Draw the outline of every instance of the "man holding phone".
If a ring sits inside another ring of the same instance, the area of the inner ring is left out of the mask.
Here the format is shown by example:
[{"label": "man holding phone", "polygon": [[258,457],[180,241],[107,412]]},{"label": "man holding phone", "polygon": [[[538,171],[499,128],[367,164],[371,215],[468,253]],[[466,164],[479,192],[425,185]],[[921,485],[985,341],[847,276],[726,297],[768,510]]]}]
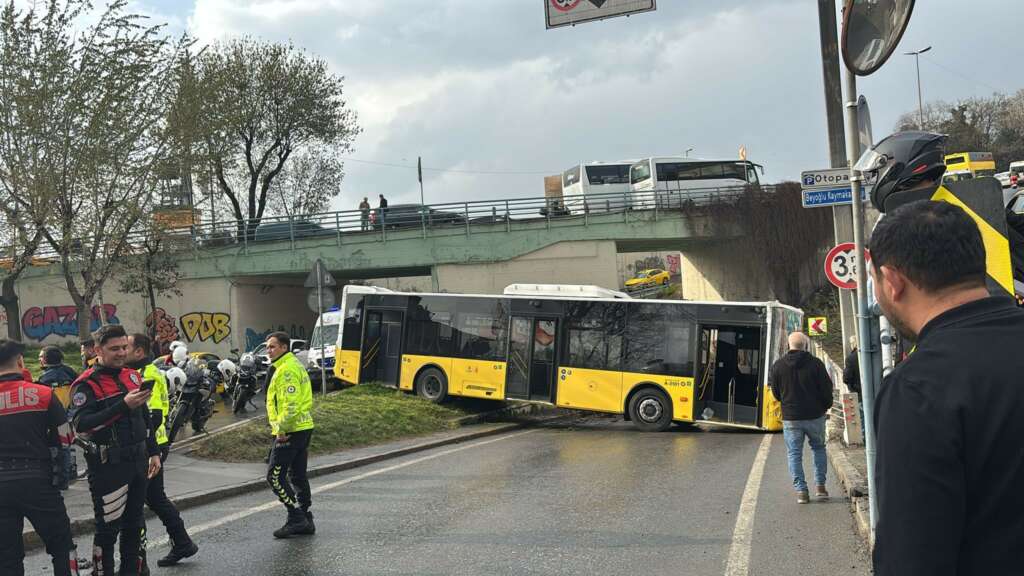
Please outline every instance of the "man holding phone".
[{"label": "man holding phone", "polygon": [[143,390],[141,374],[128,366],[129,342],[124,328],[118,325],[103,325],[93,335],[97,361],[72,384],[70,417],[75,431],[85,442],[89,485],[94,505],[95,531],[93,542],[93,558],[95,574],[114,575],[114,545],[120,532],[121,565],[119,574],[133,576],[140,574],[140,541],[144,525],[143,509],[147,480],[154,477],[161,469],[159,449],[150,430],[149,410],[146,405],[152,394],[151,387]]},{"label": "man holding phone", "polygon": [[[163,374],[153,363],[151,338],[144,334],[136,333],[129,336],[129,367],[141,373],[143,379],[142,390],[152,385],[152,393],[147,403],[150,414],[150,430],[159,448],[161,464],[168,458],[170,445],[166,429],[166,422],[169,409],[169,399],[167,382]],[[183,521],[175,505],[166,495],[164,485],[164,471],[162,467],[147,485],[145,503],[158,517],[166,529],[172,544],[170,552],[165,556],[157,560],[157,565],[163,567],[175,565],[183,559],[193,556],[198,552],[198,548],[188,534]],[[147,565],[145,548],[147,543],[146,533],[144,527],[140,546],[141,563],[145,573]]]}]

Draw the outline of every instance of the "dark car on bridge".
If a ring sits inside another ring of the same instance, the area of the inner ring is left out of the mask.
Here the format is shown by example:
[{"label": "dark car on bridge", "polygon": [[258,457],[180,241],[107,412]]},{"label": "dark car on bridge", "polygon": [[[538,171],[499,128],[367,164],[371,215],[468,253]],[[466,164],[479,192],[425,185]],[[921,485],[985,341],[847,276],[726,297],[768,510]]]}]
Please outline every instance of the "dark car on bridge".
[{"label": "dark car on bridge", "polygon": [[261,223],[255,230],[255,241],[276,241],[307,238],[318,237],[334,236],[337,232],[306,220],[297,219],[289,221],[278,221],[267,223]]},{"label": "dark car on bridge", "polygon": [[457,213],[438,210],[418,204],[397,204],[383,209],[383,219],[379,208],[374,211],[373,225],[374,229],[380,229],[382,225],[386,225],[388,229],[396,229],[421,227],[425,222],[427,226],[434,226],[460,224],[465,224],[465,217]]}]

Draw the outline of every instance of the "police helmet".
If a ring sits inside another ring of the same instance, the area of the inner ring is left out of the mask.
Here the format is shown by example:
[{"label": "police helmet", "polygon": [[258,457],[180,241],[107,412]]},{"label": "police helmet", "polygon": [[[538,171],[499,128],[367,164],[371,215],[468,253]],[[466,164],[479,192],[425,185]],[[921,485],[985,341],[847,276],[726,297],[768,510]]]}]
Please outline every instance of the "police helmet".
[{"label": "police helmet", "polygon": [[225,380],[229,379],[236,374],[237,370],[235,363],[227,359],[223,359],[217,364],[217,368]]},{"label": "police helmet", "polygon": [[175,389],[185,384],[187,377],[184,371],[181,368],[173,367],[168,370],[164,374],[170,389]]},{"label": "police helmet", "polygon": [[169,349],[172,353],[176,348],[186,346],[184,342],[177,340],[174,341],[172,341],[169,345]]},{"label": "police helmet", "polygon": [[188,351],[185,345],[181,345],[176,347],[172,350],[171,355],[172,362],[175,364],[181,364],[188,359]]},{"label": "police helmet", "polygon": [[[871,194],[872,203],[879,211],[884,212],[906,201],[928,198],[939,186],[946,167],[944,159],[946,135],[917,131],[907,131],[892,134],[864,153],[856,164],[854,169],[867,175],[876,174],[877,179]],[[921,190],[914,198],[900,198],[900,194],[912,190]]]}]

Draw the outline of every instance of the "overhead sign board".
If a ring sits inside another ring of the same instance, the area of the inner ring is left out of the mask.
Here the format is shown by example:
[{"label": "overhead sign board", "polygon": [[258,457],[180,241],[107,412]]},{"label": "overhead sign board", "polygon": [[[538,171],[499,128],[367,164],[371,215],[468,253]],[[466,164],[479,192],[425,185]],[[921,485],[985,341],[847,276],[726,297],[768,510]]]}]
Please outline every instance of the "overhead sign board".
[{"label": "overhead sign board", "polygon": [[[801,174],[802,204],[804,208],[833,206],[838,205],[851,204],[853,195],[849,169],[845,168],[806,171]],[[866,201],[874,180],[867,180],[861,188],[862,201]]]},{"label": "overhead sign board", "polygon": [[545,8],[546,25],[548,29],[608,18],[656,10],[656,0],[544,0]]}]

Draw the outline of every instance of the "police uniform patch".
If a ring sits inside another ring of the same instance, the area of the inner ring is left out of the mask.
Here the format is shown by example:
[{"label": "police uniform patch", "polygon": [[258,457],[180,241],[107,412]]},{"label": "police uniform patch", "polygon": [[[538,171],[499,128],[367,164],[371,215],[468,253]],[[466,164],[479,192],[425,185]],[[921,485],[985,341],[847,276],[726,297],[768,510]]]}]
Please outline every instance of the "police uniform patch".
[{"label": "police uniform patch", "polygon": [[296,391],[296,387],[294,386],[288,386],[287,388],[287,392],[290,394],[294,394]]},{"label": "police uniform patch", "polygon": [[140,377],[138,373],[133,371],[129,373],[129,377],[133,384],[137,386],[141,386],[141,381]]},{"label": "police uniform patch", "polygon": [[87,400],[86,394],[79,392],[74,394],[72,398],[72,402],[74,406],[79,407],[85,404]]}]

